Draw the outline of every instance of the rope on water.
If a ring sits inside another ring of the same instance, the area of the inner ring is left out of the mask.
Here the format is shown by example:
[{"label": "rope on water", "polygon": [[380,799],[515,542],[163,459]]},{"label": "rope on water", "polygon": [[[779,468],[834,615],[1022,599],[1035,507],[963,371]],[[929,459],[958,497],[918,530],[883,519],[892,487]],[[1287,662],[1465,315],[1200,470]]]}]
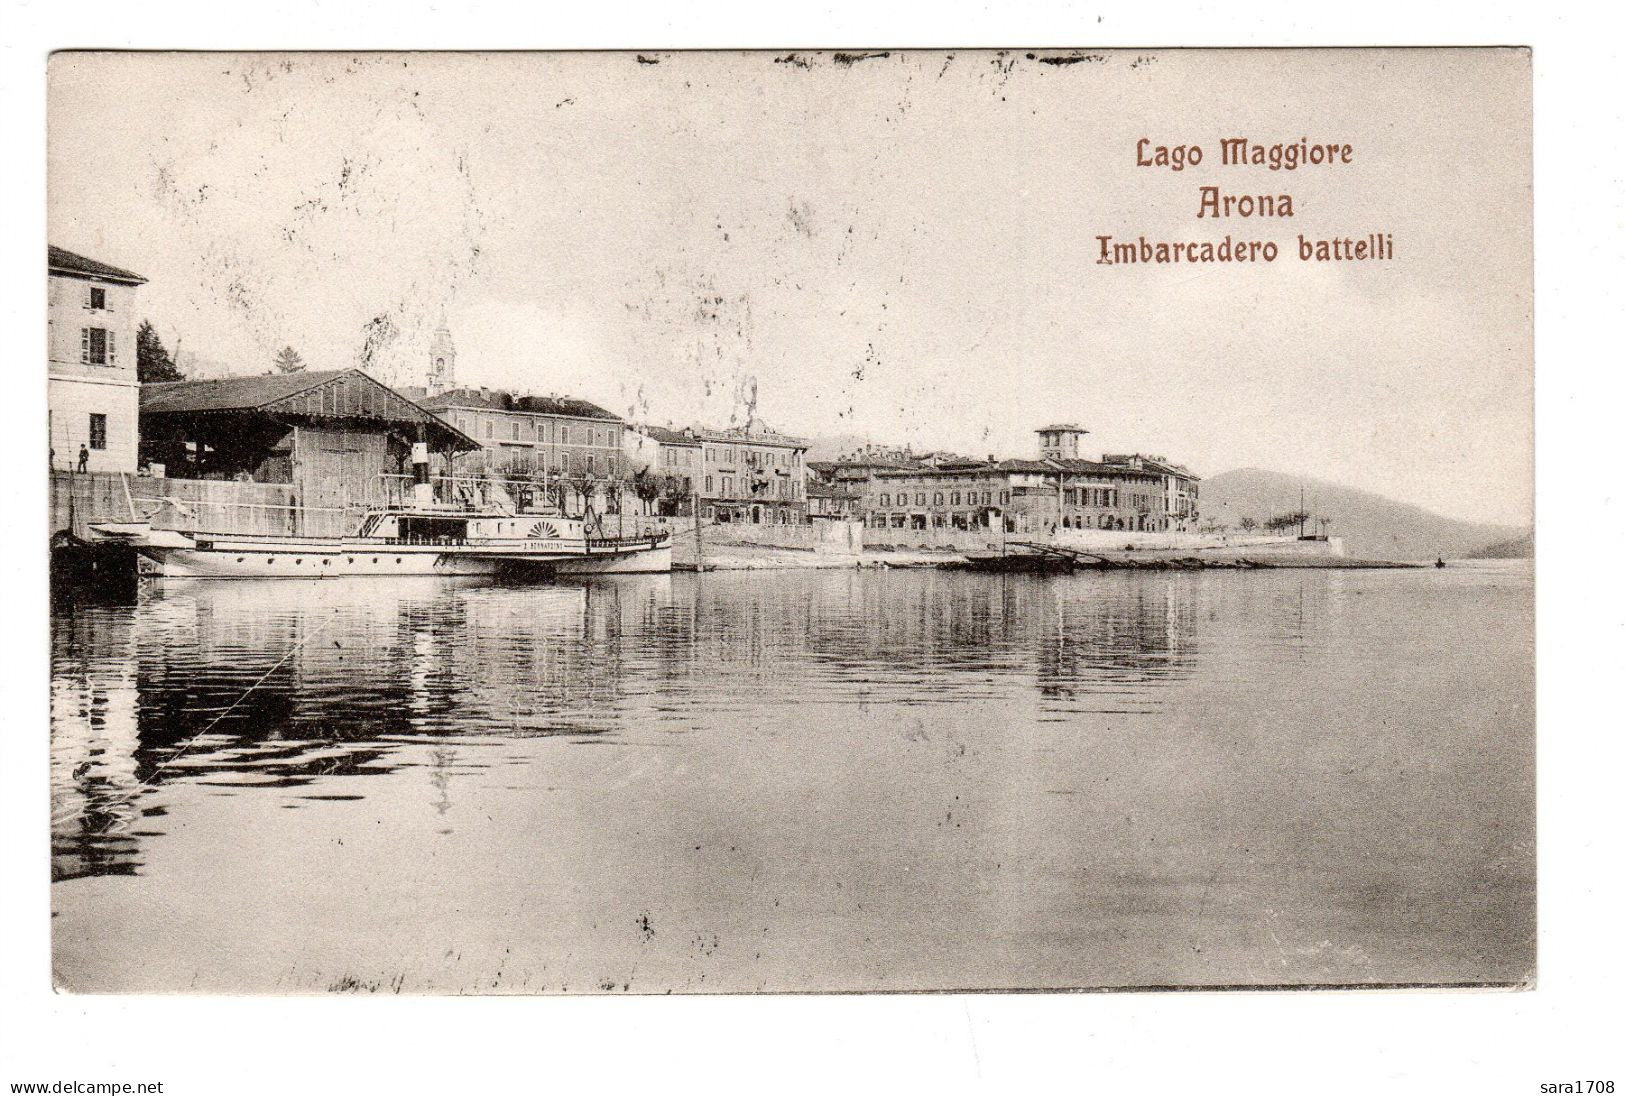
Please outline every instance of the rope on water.
[{"label": "rope on water", "polygon": [[[162,772],[187,752],[204,736],[246,699],[248,695],[265,682],[274,672],[307,643],[323,632],[334,620],[339,610],[335,608],[332,616],[289,648],[287,652],[228,706],[214,717],[209,723],[191,737],[177,750],[154,768],[151,774],[106,806],[128,803],[145,788]],[[119,820],[114,818],[99,834],[104,836]]]}]

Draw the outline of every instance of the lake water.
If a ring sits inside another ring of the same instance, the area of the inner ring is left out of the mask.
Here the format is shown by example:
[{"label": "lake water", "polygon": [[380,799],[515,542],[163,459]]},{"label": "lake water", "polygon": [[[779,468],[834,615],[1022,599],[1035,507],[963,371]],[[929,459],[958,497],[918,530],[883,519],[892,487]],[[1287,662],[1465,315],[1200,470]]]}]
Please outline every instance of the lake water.
[{"label": "lake water", "polygon": [[1416,570],[994,576],[940,571],[793,571],[633,576],[568,585],[508,585],[481,580],[175,581],[144,587],[131,605],[59,605],[53,618],[52,723],[54,958],[58,984],[75,991],[402,992],[609,992],[1508,982],[1532,975],[1534,959],[1533,598],[1531,565],[1518,560]]}]

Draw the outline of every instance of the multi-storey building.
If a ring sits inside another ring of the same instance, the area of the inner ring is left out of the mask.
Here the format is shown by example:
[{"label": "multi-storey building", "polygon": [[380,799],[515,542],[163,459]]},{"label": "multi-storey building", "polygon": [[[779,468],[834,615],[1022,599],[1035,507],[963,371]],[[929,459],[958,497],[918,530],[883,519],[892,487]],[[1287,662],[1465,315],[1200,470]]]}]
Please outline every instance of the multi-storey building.
[{"label": "multi-storey building", "polygon": [[89,471],[135,471],[137,467],[140,387],[137,371],[135,289],[147,280],[139,275],[50,245],[48,249],[48,407],[51,468],[74,469],[82,465]]},{"label": "multi-storey building", "polygon": [[958,465],[873,469],[866,481],[863,508],[867,523],[874,528],[923,530],[935,528],[974,529],[998,528],[1011,501],[1011,486],[995,462],[972,462]]},{"label": "multi-storey building", "polygon": [[1195,531],[1199,516],[1197,477],[1188,470],[1161,457],[1138,454],[1104,454],[1098,462],[1081,458],[1081,438],[1087,431],[1070,424],[1047,426],[1038,431],[1043,458],[1059,472],[1059,524],[1064,528],[1095,528],[1146,531]]},{"label": "multi-storey building", "polygon": [[843,455],[835,461],[813,461],[807,463],[808,475],[806,487],[809,517],[815,519],[864,520],[868,511],[868,484],[874,473],[925,467],[908,449],[887,449],[871,446],[857,452]]},{"label": "multi-storey building", "polygon": [[696,429],[688,432],[701,443],[701,463],[698,480],[702,520],[764,524],[803,524],[806,520],[806,442],[755,424],[734,431]]},{"label": "multi-storey building", "polygon": [[1094,462],[1077,456],[1082,429],[1074,426],[1052,426],[1039,431],[1044,460],[977,460],[947,458],[883,467],[864,460],[841,461],[819,467],[823,480],[862,496],[852,512],[877,529],[998,529],[1028,533],[1049,533],[1061,528],[1151,531],[1194,531],[1197,525],[1197,478],[1186,469],[1158,457],[1115,454]]},{"label": "multi-storey building", "polygon": [[1195,530],[1200,517],[1199,498],[1199,478],[1186,467],[1167,461],[1164,457],[1139,454],[1106,454],[1102,460],[1114,468],[1126,468],[1150,473],[1162,479],[1162,515],[1164,528]]},{"label": "multi-storey building", "polygon": [[703,465],[703,444],[692,432],[640,424],[628,426],[625,434],[629,468],[634,473],[646,477],[652,490],[657,492],[651,501],[654,512],[667,516],[692,514],[696,483]]},{"label": "multi-storey building", "polygon": [[630,475],[623,446],[624,422],[612,413],[588,401],[560,396],[515,395],[502,390],[459,388],[434,396],[417,396],[418,389],[402,389],[409,396],[481,444],[481,450],[458,458],[455,470],[458,474],[482,473],[499,478],[526,479],[585,476],[598,481],[623,479]]}]

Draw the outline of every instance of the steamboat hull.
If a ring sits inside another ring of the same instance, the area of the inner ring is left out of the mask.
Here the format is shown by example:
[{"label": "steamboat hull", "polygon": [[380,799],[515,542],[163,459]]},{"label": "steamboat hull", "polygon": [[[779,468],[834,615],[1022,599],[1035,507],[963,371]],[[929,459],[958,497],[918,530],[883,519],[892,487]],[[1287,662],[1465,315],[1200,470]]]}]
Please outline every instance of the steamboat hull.
[{"label": "steamboat hull", "polygon": [[449,547],[430,545],[374,545],[336,541],[293,545],[223,544],[189,546],[141,545],[136,548],[139,573],[145,576],[183,578],[332,578],[356,576],[468,576],[578,574],[662,573],[671,571],[670,544],[564,551],[537,550],[535,546],[504,548]]}]

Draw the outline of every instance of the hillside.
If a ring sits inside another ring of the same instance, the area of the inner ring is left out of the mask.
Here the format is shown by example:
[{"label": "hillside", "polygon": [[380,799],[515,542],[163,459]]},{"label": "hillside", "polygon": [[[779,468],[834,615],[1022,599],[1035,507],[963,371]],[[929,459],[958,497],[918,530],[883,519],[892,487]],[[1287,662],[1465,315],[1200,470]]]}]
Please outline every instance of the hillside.
[{"label": "hillside", "polygon": [[1204,479],[1199,489],[1203,520],[1219,520],[1232,524],[1247,515],[1262,523],[1271,516],[1297,509],[1300,484],[1304,490],[1305,506],[1312,514],[1331,517],[1330,534],[1343,537],[1348,553],[1354,557],[1400,560],[1430,559],[1440,554],[1447,558],[1464,558],[1527,535],[1524,530],[1513,527],[1465,522],[1444,517],[1418,507],[1338,484],[1247,467]]},{"label": "hillside", "polygon": [[1534,557],[1534,539],[1532,533],[1526,533],[1510,540],[1496,542],[1472,554],[1469,558],[1486,559],[1529,559]]}]

